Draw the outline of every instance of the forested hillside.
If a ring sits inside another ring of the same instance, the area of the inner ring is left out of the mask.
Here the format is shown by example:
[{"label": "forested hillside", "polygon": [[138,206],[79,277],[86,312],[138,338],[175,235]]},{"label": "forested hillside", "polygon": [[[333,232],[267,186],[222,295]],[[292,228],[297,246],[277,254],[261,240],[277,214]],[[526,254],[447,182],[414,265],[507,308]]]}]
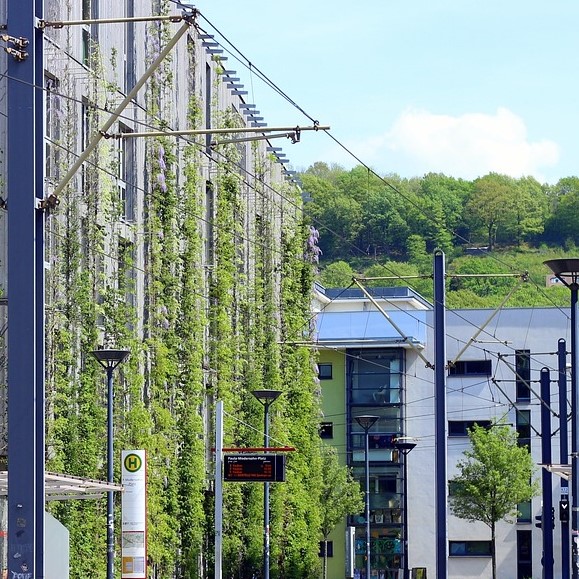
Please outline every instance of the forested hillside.
[{"label": "forested hillside", "polygon": [[[380,177],[362,165],[348,171],[339,166],[316,163],[301,175],[303,186],[312,199],[305,209],[319,233],[320,261],[320,281],[328,287],[346,287],[354,276],[393,278],[368,282],[374,285],[409,285],[430,299],[432,295],[432,250],[441,248],[447,256],[448,302],[449,307],[491,307],[501,302],[512,288],[518,285],[507,305],[527,306],[556,304],[569,305],[568,290],[562,287],[546,287],[548,271],[543,261],[557,257],[576,256],[579,239],[579,177],[566,177],[554,185],[542,184],[532,177],[514,178],[494,172],[469,182],[435,173],[405,180],[394,174]],[[495,277],[452,277],[457,274],[500,274]]]}]

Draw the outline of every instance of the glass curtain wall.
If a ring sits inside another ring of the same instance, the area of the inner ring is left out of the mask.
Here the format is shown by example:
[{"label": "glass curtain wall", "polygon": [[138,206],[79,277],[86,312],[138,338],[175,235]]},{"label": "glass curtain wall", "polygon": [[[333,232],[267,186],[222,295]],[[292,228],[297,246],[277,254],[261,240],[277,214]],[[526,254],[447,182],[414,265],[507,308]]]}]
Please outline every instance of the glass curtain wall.
[{"label": "glass curtain wall", "polygon": [[[374,415],[380,417],[369,432],[370,528],[371,576],[376,579],[392,579],[401,577],[403,550],[402,540],[403,502],[402,493],[403,489],[402,470],[397,450],[393,448],[392,441],[395,437],[403,435],[403,359],[404,349],[387,349],[349,350],[347,358],[348,446],[350,462],[355,478],[360,481],[361,487],[365,491],[364,432],[354,419],[360,415]],[[365,511],[350,519],[350,524],[356,528],[355,567],[355,579],[365,579],[366,530]]]}]

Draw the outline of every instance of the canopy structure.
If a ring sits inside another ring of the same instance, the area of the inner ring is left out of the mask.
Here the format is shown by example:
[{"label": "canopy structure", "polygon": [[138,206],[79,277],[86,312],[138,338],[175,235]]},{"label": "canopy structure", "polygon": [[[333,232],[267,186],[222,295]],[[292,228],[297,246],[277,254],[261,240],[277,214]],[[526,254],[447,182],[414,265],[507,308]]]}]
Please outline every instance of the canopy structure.
[{"label": "canopy structure", "polygon": [[[47,472],[45,474],[45,501],[81,499],[97,499],[106,496],[107,491],[123,491],[123,486],[86,478]],[[8,471],[0,471],[0,496],[8,496]]]}]

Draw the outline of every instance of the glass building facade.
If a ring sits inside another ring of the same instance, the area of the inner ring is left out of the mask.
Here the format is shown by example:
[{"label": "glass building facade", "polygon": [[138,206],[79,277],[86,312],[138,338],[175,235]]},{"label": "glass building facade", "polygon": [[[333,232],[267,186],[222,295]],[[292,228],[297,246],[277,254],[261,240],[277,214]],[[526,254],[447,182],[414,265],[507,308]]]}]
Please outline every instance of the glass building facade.
[{"label": "glass building facade", "polygon": [[[361,488],[365,490],[365,433],[355,420],[358,415],[374,415],[379,417],[368,433],[369,449],[368,453],[370,488],[369,500],[370,522],[370,544],[372,576],[381,579],[398,577],[403,564],[403,546],[402,542],[404,518],[403,507],[403,466],[401,462],[403,458],[393,446],[393,439],[404,435],[403,420],[403,348],[389,349],[351,349],[347,351],[346,382],[348,425],[348,454],[354,477],[361,482]],[[355,578],[365,579],[366,559],[366,527],[365,512],[350,518],[349,524],[355,527]]]}]

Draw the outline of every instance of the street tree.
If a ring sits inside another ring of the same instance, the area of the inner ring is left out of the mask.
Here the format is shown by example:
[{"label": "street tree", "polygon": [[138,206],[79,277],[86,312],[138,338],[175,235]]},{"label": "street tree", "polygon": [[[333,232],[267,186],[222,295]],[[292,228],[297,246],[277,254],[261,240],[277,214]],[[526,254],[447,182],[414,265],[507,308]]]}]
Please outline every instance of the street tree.
[{"label": "street tree", "polygon": [[535,467],[528,448],[518,444],[516,432],[506,424],[499,423],[486,428],[475,425],[469,432],[471,448],[464,452],[464,459],[457,463],[459,474],[450,481],[454,488],[450,503],[451,511],[455,516],[472,522],[479,521],[487,525],[491,532],[492,578],[496,579],[496,523],[502,520],[513,523],[517,518],[517,504],[529,500],[539,492],[538,483],[534,476]]},{"label": "street tree", "polygon": [[364,507],[364,496],[357,481],[354,480],[349,469],[340,463],[335,448],[324,445],[322,457],[322,471],[321,512],[322,517],[321,530],[323,541],[323,578],[327,579],[327,555],[328,537],[335,527],[348,515],[352,515],[361,512]]}]

